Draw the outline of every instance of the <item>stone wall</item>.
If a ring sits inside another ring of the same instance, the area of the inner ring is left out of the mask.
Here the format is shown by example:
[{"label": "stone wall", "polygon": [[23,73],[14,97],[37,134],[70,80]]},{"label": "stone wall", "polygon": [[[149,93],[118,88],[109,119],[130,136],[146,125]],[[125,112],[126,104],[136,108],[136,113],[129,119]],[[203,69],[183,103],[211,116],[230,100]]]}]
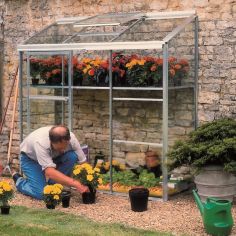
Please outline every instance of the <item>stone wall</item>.
[{"label": "stone wall", "polygon": [[[44,0],[23,0],[19,1],[15,0],[10,0],[6,1],[0,0],[0,9],[3,21],[3,26],[1,30],[3,36],[4,46],[4,54],[3,61],[4,65],[2,85],[2,103],[4,108],[9,92],[12,75],[14,74],[17,63],[17,53],[16,46],[44,27],[61,17],[91,15],[107,12],[136,11],[160,11],[183,10],[195,9],[199,18],[199,83],[198,114],[200,122],[204,122],[226,116],[236,118],[236,43],[236,0],[191,0],[187,1],[173,0],[162,1],[160,0],[150,0],[146,1],[136,0],[127,1],[119,0],[111,0],[93,1],[83,0],[79,1],[73,0],[66,1]],[[94,121],[74,121],[78,128],[79,133],[88,143],[90,139],[96,138],[99,146],[103,139],[108,137],[108,129],[101,130],[100,135],[90,132],[89,125]],[[13,98],[12,98],[3,131],[0,137],[0,162],[5,162],[8,143],[8,137],[10,130],[10,124],[12,116]],[[13,157],[17,156],[19,149],[19,135],[18,126],[16,123],[16,129],[13,141],[12,154]],[[83,109],[87,108],[88,101],[81,100],[82,104],[78,105],[80,118],[83,115]],[[117,117],[121,116],[129,110],[122,105],[117,111]],[[176,128],[179,129],[170,132],[185,133],[186,131],[181,128]],[[146,116],[140,112],[139,117],[140,122]],[[104,108],[103,115],[107,119],[107,108]],[[86,132],[83,132],[82,126],[86,126]],[[103,125],[102,121],[98,119],[97,123]],[[151,135],[150,131],[142,135]],[[134,129],[133,135],[138,135]],[[94,116],[90,113],[92,120]],[[119,123],[115,121],[115,126]],[[117,156],[120,149],[118,147]],[[180,117],[183,115],[177,113]]]}]

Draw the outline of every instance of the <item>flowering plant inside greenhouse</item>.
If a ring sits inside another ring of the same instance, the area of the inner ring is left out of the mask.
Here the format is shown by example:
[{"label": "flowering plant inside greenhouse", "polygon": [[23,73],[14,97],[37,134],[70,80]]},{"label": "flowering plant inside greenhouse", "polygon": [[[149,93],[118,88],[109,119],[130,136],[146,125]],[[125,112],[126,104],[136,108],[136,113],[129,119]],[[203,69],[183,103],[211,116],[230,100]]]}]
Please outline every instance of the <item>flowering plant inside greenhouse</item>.
[{"label": "flowering plant inside greenhouse", "polygon": [[[142,56],[135,54],[129,55],[125,55],[121,53],[112,53],[112,70],[113,86],[139,86],[143,87],[150,86],[156,86],[154,87],[162,86],[163,68],[163,59],[159,57],[146,56]],[[88,57],[80,58],[77,56],[73,56],[72,60],[73,76],[73,85],[97,85],[108,86],[109,82],[109,61],[107,58],[95,57]],[[65,84],[68,84],[68,63],[67,59],[60,56],[50,56],[52,57],[38,59],[34,58],[30,58],[31,68],[31,74],[42,79],[48,84],[61,84],[63,72],[64,74],[64,80]],[[180,85],[179,81],[187,78],[189,74],[189,62],[184,59],[178,59],[175,57],[168,57],[168,69],[169,81],[175,85]]]},{"label": "flowering plant inside greenhouse", "polygon": [[44,197],[44,201],[46,204],[55,206],[59,204],[61,200],[61,195],[63,188],[64,187],[60,184],[56,184],[52,185],[47,185],[45,186],[43,191]]},{"label": "flowering plant inside greenhouse", "polygon": [[73,177],[79,181],[80,181],[80,183],[89,187],[90,191],[97,188],[99,184],[102,184],[102,181],[100,177],[100,169],[96,167],[94,169],[90,164],[86,163],[84,163],[80,165],[79,164],[75,165],[73,171]]},{"label": "flowering plant inside greenhouse", "polygon": [[11,198],[12,200],[13,194],[13,189],[9,182],[4,181],[0,181],[0,202],[2,206],[4,206],[8,205],[8,202]]},{"label": "flowering plant inside greenhouse", "polygon": [[[104,162],[101,162],[103,163],[99,162],[97,163],[96,167],[99,168],[101,173],[103,174],[108,172],[110,168],[110,162],[108,161]],[[120,163],[118,160],[112,160],[112,169],[113,167],[115,171],[122,171],[126,169],[126,168],[125,164]]]}]

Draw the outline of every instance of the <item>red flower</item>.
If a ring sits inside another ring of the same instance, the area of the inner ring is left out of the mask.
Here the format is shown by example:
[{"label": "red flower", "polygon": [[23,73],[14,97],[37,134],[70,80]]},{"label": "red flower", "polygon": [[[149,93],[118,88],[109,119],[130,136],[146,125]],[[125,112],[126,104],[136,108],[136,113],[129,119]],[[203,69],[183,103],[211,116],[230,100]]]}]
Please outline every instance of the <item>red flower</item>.
[{"label": "red flower", "polygon": [[156,71],[157,70],[157,66],[155,64],[151,66],[150,70],[152,71]]},{"label": "red flower", "polygon": [[181,69],[181,65],[177,64],[173,67],[177,70]]},{"label": "red flower", "polygon": [[90,76],[94,76],[95,72],[96,71],[92,68],[93,69],[90,69],[88,73]]}]

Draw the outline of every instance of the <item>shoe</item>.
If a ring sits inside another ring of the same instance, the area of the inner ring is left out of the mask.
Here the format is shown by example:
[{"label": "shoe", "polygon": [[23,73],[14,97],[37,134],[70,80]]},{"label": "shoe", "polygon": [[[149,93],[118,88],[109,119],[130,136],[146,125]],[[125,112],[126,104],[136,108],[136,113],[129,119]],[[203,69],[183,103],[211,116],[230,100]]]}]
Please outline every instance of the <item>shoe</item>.
[{"label": "shoe", "polygon": [[15,185],[16,183],[19,178],[23,177],[23,176],[16,172],[16,173],[13,174],[12,177],[14,181]]}]

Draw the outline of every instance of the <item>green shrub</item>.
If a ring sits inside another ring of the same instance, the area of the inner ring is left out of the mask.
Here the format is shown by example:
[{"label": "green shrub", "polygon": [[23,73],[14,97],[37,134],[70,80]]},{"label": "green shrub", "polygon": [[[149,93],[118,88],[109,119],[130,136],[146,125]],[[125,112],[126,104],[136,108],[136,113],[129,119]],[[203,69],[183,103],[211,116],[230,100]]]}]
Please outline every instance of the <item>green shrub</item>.
[{"label": "green shrub", "polygon": [[183,165],[188,165],[192,167],[195,171],[199,171],[203,167],[207,165],[220,165],[224,167],[224,171],[236,174],[236,121],[232,119],[220,119],[222,120],[213,121],[205,124],[201,126],[194,131],[190,133],[187,140],[183,141],[177,141],[173,147],[168,154],[169,158],[169,170],[173,170],[174,168],[179,167]]}]

